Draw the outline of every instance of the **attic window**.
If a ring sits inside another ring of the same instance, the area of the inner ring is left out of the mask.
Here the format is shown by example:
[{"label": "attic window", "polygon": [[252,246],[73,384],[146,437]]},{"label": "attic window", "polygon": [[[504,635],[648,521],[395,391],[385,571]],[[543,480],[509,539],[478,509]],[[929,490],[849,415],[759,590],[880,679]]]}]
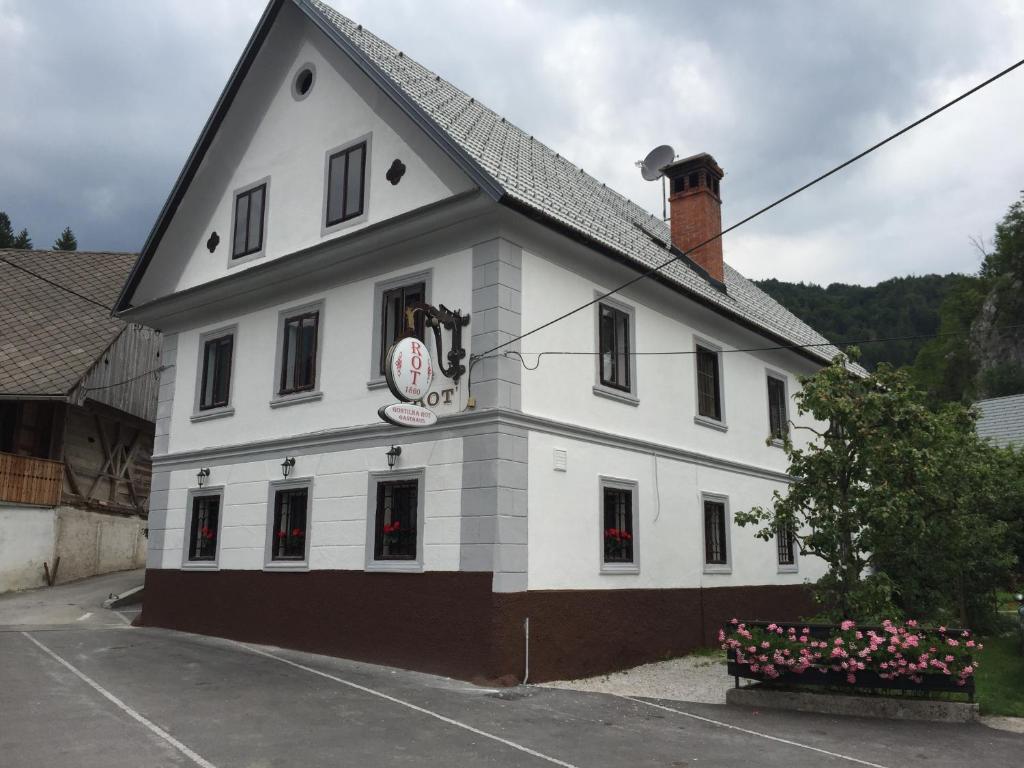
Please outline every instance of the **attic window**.
[{"label": "attic window", "polygon": [[300,100],[306,97],[313,87],[315,79],[315,69],[312,64],[307,64],[300,69],[293,82],[292,94],[296,100]]}]

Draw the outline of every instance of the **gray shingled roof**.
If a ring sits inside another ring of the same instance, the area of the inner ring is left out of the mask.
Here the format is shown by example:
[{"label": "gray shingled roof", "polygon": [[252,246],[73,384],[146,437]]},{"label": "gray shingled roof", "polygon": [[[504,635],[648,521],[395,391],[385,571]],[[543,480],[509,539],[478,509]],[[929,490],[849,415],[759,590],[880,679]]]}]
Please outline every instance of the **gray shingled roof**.
[{"label": "gray shingled roof", "polygon": [[0,259],[22,267],[104,305],[99,306],[58,288],[0,260],[0,395],[66,395],[80,380],[99,356],[120,333],[127,323],[111,317],[110,311],[135,260],[136,254],[84,252],[0,250]]},{"label": "gray shingled roof", "polygon": [[[591,176],[478,101],[319,0],[307,0],[318,12],[360,51],[502,187],[509,197],[649,268],[666,261],[668,253],[637,228],[637,223],[666,243],[671,239],[667,224]],[[663,270],[664,275],[689,292],[752,325],[794,344],[827,344],[810,351],[823,360],[830,360],[839,350],[727,264],[725,271],[726,293],[714,288],[703,276],[679,260]]]},{"label": "gray shingled roof", "polygon": [[978,401],[975,405],[980,414],[977,424],[977,432],[982,437],[990,439],[998,445],[1003,446],[1011,445],[1024,446],[1024,394],[1014,395]]}]

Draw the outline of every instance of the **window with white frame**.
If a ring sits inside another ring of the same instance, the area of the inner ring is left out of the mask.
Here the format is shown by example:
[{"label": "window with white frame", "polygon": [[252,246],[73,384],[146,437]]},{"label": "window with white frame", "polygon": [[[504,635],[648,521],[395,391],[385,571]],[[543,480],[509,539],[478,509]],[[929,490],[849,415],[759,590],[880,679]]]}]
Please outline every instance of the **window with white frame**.
[{"label": "window with white frame", "polygon": [[425,482],[424,470],[420,468],[403,470],[390,470],[385,473],[370,473],[367,500],[367,545],[366,570],[391,571],[422,571]]},{"label": "window with white frame", "polygon": [[705,571],[725,571],[731,567],[729,549],[729,521],[728,504],[725,497],[704,495],[702,499],[704,531],[704,555]]},{"label": "window with white frame", "polygon": [[267,186],[265,182],[236,193],[234,203],[233,243],[231,256],[234,261],[258,254],[263,248]]},{"label": "window with white frame", "polygon": [[776,543],[777,549],[777,561],[780,571],[796,570],[797,562],[797,555],[796,540],[790,525],[786,524],[782,524],[777,531]]},{"label": "window with white frame", "polygon": [[635,312],[633,307],[610,298],[604,298],[596,303],[596,347],[597,351],[596,380],[593,390],[595,394],[607,397],[633,405],[637,405],[636,365],[634,356],[636,339]]},{"label": "window with white frame", "polygon": [[[381,335],[379,349],[379,370],[381,375],[385,374],[387,352],[393,344],[405,335],[408,329],[407,310],[426,301],[426,284],[423,280],[383,290],[380,306],[380,321]],[[413,334],[423,342],[425,335],[425,315],[421,312],[416,312],[413,318]]]},{"label": "window with white frame", "polygon": [[221,528],[223,488],[209,488],[190,492],[188,499],[187,514],[185,529],[184,565],[190,567],[215,567],[217,563]]},{"label": "window with white frame", "polygon": [[637,547],[637,527],[638,501],[637,486],[636,482],[607,478],[602,478],[600,482],[602,561],[602,572],[614,572],[636,573],[639,565],[639,553]]},{"label": "window with white frame", "polygon": [[207,411],[220,408],[225,408],[229,405],[234,344],[234,333],[226,332],[202,339],[201,366],[198,411]]},{"label": "window with white frame", "polygon": [[292,482],[272,484],[270,489],[268,531],[267,558],[267,566],[291,566],[302,565],[307,562],[310,542],[311,490],[309,481],[290,481]]},{"label": "window with white frame", "polygon": [[767,377],[767,386],[770,436],[772,440],[782,441],[788,433],[788,426],[787,389],[785,380],[770,373]]},{"label": "window with white frame", "polygon": [[365,187],[367,148],[367,141],[362,141],[332,153],[328,156],[326,219],[326,226],[330,227],[361,216],[365,209]]},{"label": "window with white frame", "polygon": [[697,401],[697,415],[703,419],[719,422],[723,421],[721,368],[721,360],[720,351],[698,343],[696,347]]}]

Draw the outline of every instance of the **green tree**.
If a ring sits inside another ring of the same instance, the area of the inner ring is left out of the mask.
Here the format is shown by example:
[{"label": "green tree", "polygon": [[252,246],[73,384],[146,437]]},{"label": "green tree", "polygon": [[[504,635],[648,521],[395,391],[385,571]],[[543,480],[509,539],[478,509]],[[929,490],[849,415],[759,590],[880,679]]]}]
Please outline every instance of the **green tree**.
[{"label": "green tree", "polygon": [[73,251],[77,250],[78,246],[77,240],[70,227],[66,226],[60,235],[54,243],[51,250],[60,251]]},{"label": "green tree", "polygon": [[983,277],[997,278],[1009,274],[1024,276],[1024,191],[1022,191],[1020,200],[1013,202],[1003,218],[996,226],[993,251],[985,256],[980,272]]},{"label": "green tree", "polygon": [[1001,476],[995,450],[976,437],[973,414],[961,404],[950,404],[937,412],[930,409],[923,394],[913,386],[907,373],[884,364],[865,378],[849,374],[846,356],[839,356],[827,367],[804,380],[795,398],[799,414],[812,416],[816,426],[797,426],[794,431],[810,431],[813,439],[799,447],[790,439],[784,444],[793,481],[786,493],[775,492],[772,506],[737,512],[737,524],[758,526],[755,536],[771,541],[782,531],[793,532],[801,552],[824,559],[829,569],[816,585],[817,598],[831,619],[878,620],[900,608],[919,619],[938,612],[971,619],[981,616],[975,594],[986,594],[1006,576],[1013,561],[1007,529],[994,514]]},{"label": "green tree", "polygon": [[10,248],[14,247],[15,236],[13,230],[10,218],[6,212],[0,211],[0,248]]},{"label": "green tree", "polygon": [[33,244],[28,232],[27,229],[23,228],[14,240],[13,248],[18,249],[29,250],[33,248]]}]

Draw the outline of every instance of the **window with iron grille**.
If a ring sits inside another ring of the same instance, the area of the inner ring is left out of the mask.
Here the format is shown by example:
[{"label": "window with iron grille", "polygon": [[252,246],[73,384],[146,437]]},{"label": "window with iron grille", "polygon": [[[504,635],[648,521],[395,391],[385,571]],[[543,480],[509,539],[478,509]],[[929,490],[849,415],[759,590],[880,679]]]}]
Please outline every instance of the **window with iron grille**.
[{"label": "window with iron grille", "polygon": [[417,560],[418,501],[419,482],[416,478],[392,481],[379,481],[376,486],[377,496],[374,533],[374,560]]},{"label": "window with iron grille", "polygon": [[777,547],[778,565],[783,566],[792,566],[796,564],[796,542],[791,528],[787,525],[783,525],[779,530],[777,534]]},{"label": "window with iron grille", "polygon": [[315,389],[316,383],[316,364],[319,316],[319,311],[311,311],[284,319],[280,379],[278,393],[282,395]]},{"label": "window with iron grille", "polygon": [[724,502],[708,499],[703,501],[704,515],[705,565],[728,565],[727,519],[726,506]]},{"label": "window with iron grille", "polygon": [[773,439],[783,440],[788,431],[788,421],[786,387],[785,381],[770,375],[767,378],[770,435]]},{"label": "window with iron grille", "polygon": [[696,351],[698,414],[702,417],[718,421],[722,421],[720,362],[719,354],[715,351],[702,346],[698,345]]},{"label": "window with iron grille", "polygon": [[302,561],[306,560],[308,524],[308,487],[280,488],[274,492],[274,508],[271,528],[270,555],[271,561]]},{"label": "window with iron grille", "polygon": [[216,560],[220,513],[221,498],[219,494],[198,494],[192,497],[191,519],[189,529],[188,562],[212,562]]},{"label": "window with iron grille", "polygon": [[604,563],[634,563],[634,526],[633,493],[631,489],[606,485],[603,488],[603,521]]},{"label": "window with iron grille", "polygon": [[227,406],[229,402],[234,335],[229,334],[208,340],[204,344],[199,410],[206,410]]},{"label": "window with iron grille", "polygon": [[621,309],[601,302],[599,306],[600,326],[599,340],[600,348],[600,383],[605,386],[629,392],[631,388],[631,360],[629,314]]},{"label": "window with iron grille", "polygon": [[363,214],[365,203],[365,173],[367,146],[365,141],[343,149],[328,158],[328,187],[326,225],[331,226],[357,217]]},{"label": "window with iron grille", "polygon": [[251,255],[262,250],[263,246],[263,239],[266,193],[266,184],[264,183],[236,195],[234,213],[234,229],[232,258],[236,259]]},{"label": "window with iron grille", "polygon": [[[426,302],[426,282],[416,282],[408,285],[392,288],[384,291],[381,300],[381,329],[379,359],[379,372],[383,375],[386,371],[387,353],[391,346],[406,333],[406,323],[405,310],[413,305]],[[414,335],[423,342],[425,335],[425,315],[419,312],[414,314]]]}]

